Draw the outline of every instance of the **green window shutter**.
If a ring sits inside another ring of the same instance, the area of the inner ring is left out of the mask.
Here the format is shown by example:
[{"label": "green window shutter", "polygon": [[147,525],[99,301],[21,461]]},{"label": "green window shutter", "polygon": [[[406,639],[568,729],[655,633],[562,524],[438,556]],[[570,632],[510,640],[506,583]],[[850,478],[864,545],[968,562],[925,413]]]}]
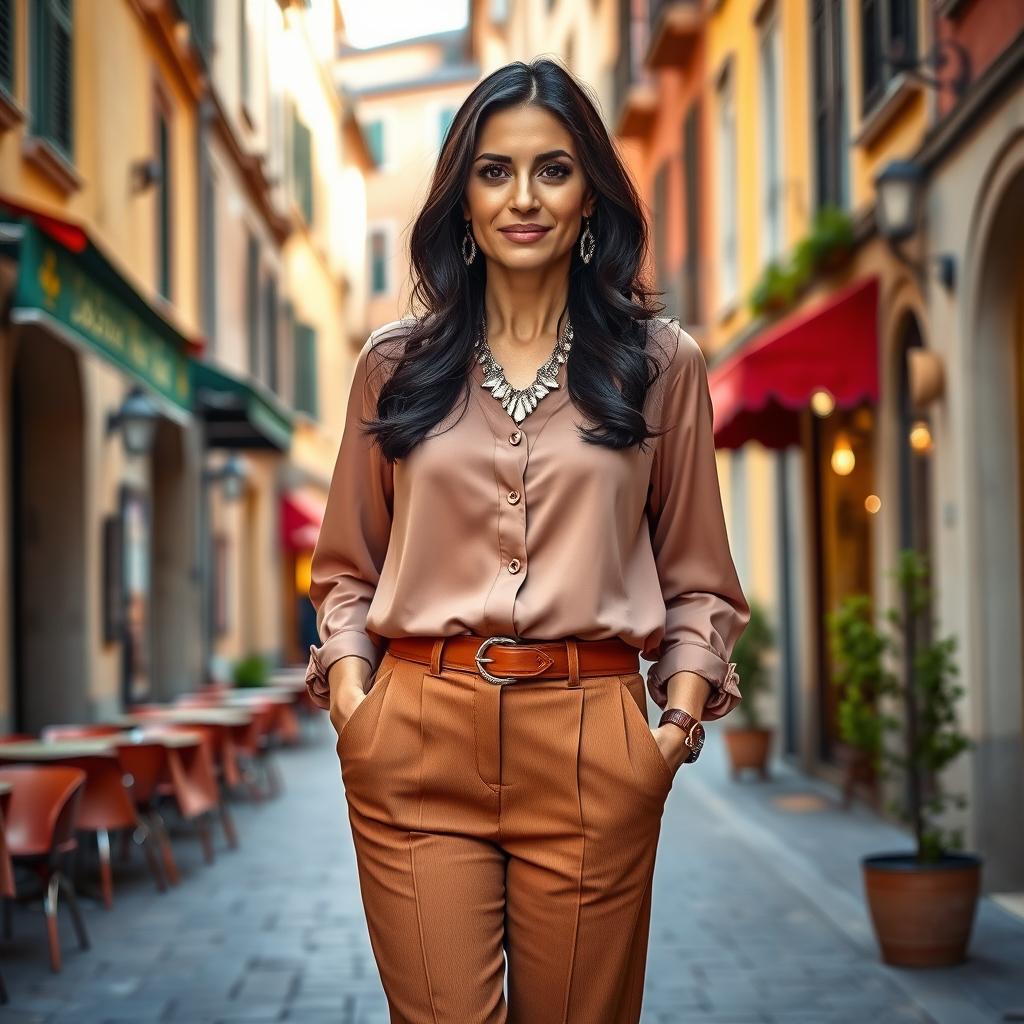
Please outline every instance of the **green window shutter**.
[{"label": "green window shutter", "polygon": [[250,234],[247,241],[246,282],[246,316],[250,374],[257,379],[261,377],[259,305],[258,301],[260,252],[258,240]]},{"label": "green window shutter", "polygon": [[384,150],[384,123],[380,120],[375,120],[366,124],[365,134],[369,148],[374,160],[378,165],[383,164],[385,155]]},{"label": "green window shutter", "polygon": [[312,225],[314,216],[312,160],[312,136],[310,130],[298,117],[293,108],[292,113],[292,158],[293,174],[292,178],[293,196],[307,224]]},{"label": "green window shutter", "polygon": [[443,144],[450,126],[455,117],[456,111],[454,107],[445,107],[441,109],[439,117],[439,146]]},{"label": "green window shutter", "polygon": [[8,93],[13,93],[14,73],[14,0],[0,0],[0,87]]},{"label": "green window shutter", "polygon": [[170,130],[166,117],[158,113],[158,154],[162,171],[162,179],[159,186],[158,201],[158,270],[160,295],[170,300],[172,284],[171,253],[171,189],[172,179],[170,137]]},{"label": "green window shutter", "polygon": [[29,8],[33,11],[33,46],[34,68],[32,94],[32,132],[55,145],[67,159],[73,160],[73,21],[72,0],[39,0]]},{"label": "green window shutter", "polygon": [[316,419],[318,415],[317,372],[317,338],[315,329],[308,325],[296,322],[294,331],[295,349],[295,408]]}]

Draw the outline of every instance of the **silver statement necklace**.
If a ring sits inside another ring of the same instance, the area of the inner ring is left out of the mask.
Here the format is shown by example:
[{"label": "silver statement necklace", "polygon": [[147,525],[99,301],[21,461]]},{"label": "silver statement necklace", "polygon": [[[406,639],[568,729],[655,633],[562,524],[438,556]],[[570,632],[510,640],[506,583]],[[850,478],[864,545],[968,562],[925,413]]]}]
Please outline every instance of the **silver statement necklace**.
[{"label": "silver statement necklace", "polygon": [[477,360],[483,366],[484,378],[480,385],[487,388],[518,425],[537,407],[540,400],[551,391],[560,387],[557,378],[558,366],[566,361],[574,335],[571,323],[567,317],[564,329],[549,359],[539,368],[534,382],[523,389],[517,389],[506,379],[502,366],[495,361],[487,342],[486,317],[484,314],[474,347]]}]

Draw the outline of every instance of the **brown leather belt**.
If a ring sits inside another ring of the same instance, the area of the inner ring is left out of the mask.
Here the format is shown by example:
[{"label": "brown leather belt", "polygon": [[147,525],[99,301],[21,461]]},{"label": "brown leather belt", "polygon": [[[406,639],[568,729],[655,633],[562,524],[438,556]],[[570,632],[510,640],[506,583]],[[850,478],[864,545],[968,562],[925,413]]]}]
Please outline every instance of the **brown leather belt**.
[{"label": "brown leather belt", "polygon": [[430,665],[435,673],[445,668],[479,674],[488,681],[498,684],[520,680],[566,678],[574,681],[577,677],[634,673],[639,672],[639,651],[620,639],[540,641],[502,636],[486,637],[472,634],[449,636],[408,636],[388,639],[387,650],[397,657]]}]

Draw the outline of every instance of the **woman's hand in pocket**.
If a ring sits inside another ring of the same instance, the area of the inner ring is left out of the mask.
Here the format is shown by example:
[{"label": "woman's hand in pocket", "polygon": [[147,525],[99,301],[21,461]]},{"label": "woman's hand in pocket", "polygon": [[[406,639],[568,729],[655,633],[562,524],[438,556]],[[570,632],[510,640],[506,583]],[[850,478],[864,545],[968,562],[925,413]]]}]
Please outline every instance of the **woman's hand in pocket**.
[{"label": "woman's hand in pocket", "polygon": [[328,680],[330,691],[330,702],[329,717],[337,735],[340,736],[342,729],[361,701],[367,697],[364,688],[365,681],[372,672],[372,668],[365,659],[357,655],[350,655],[342,658],[332,664],[328,671]]}]

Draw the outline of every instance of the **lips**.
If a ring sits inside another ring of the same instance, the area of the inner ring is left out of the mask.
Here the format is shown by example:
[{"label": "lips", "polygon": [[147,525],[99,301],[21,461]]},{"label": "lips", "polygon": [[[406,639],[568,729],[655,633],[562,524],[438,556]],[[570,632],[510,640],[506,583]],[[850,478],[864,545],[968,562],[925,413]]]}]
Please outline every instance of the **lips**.
[{"label": "lips", "polygon": [[542,237],[552,229],[538,225],[521,225],[498,230],[511,240],[522,242],[529,242],[534,241]]}]

